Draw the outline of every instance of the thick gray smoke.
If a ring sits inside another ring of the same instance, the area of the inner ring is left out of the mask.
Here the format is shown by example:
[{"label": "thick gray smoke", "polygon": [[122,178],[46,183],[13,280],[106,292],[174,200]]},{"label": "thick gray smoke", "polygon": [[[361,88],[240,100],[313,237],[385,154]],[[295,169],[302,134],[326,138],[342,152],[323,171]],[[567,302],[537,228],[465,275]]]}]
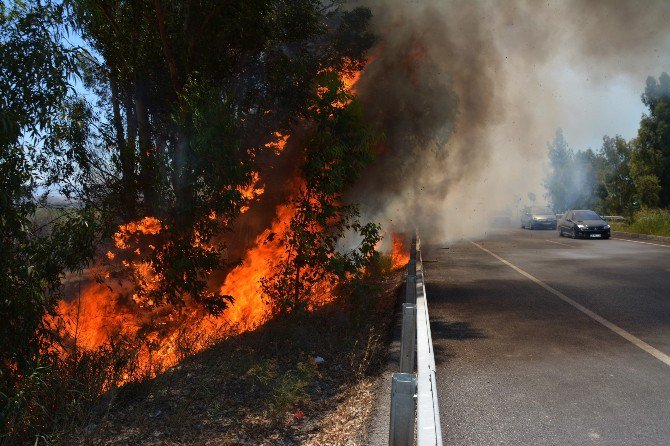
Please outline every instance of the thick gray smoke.
[{"label": "thick gray smoke", "polygon": [[601,137],[597,123],[614,118],[616,110],[604,109],[595,114],[583,105],[611,89],[630,84],[641,93],[646,77],[668,69],[670,47],[670,1],[574,1],[538,2],[370,0],[364,3],[373,10],[373,25],[379,39],[357,89],[368,113],[386,135],[376,164],[352,193],[352,201],[362,202],[365,217],[401,232],[418,225],[424,234],[431,234],[443,240],[484,234],[492,217],[507,211],[515,224],[515,195],[522,197],[533,191],[541,204],[544,191],[542,181],[546,173],[547,143],[553,136],[556,128],[572,124],[575,132],[596,133],[595,139]]}]

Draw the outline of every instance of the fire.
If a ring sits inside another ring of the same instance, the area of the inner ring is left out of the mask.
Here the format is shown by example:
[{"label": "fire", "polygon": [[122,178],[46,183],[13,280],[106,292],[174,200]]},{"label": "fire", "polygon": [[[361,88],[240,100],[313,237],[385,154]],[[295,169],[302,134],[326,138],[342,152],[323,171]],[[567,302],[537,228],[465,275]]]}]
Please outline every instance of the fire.
[{"label": "fire", "polygon": [[118,230],[113,237],[114,242],[117,248],[124,249],[128,248],[128,243],[131,237],[136,234],[149,234],[154,235],[159,233],[163,228],[161,223],[157,218],[151,217],[145,217],[137,221],[128,223],[120,226]]},{"label": "fire", "polygon": [[392,249],[391,253],[392,267],[394,269],[398,269],[402,268],[407,265],[410,259],[409,250],[405,245],[403,238],[400,234],[392,233]]},{"label": "fire", "polygon": [[274,140],[271,141],[265,144],[265,147],[274,151],[275,155],[279,155],[284,149],[288,139],[289,139],[289,135],[285,135],[279,132],[273,133]]},{"label": "fire", "polygon": [[270,272],[272,259],[281,258],[284,254],[281,242],[281,236],[286,230],[287,223],[296,211],[291,205],[280,205],[277,209],[275,218],[271,226],[260,234],[256,239],[254,247],[247,252],[241,264],[229,273],[220,289],[221,294],[232,295],[235,299],[234,304],[223,315],[243,331],[252,329],[263,323],[269,315],[269,307],[262,299],[260,280]]},{"label": "fire", "polygon": [[80,296],[69,302],[62,300],[58,303],[57,312],[64,322],[64,327],[71,336],[71,341],[79,348],[90,350],[96,349],[113,336],[119,334],[129,334],[137,324],[133,323],[134,315],[130,312],[117,308],[114,297],[108,288],[98,283],[94,282],[85,287]]},{"label": "fire", "polygon": [[[156,249],[152,237],[160,237],[167,228],[159,219],[149,216],[121,225],[112,237],[115,250],[106,252],[101,259],[110,267],[97,276],[108,280],[91,281],[72,299],[60,301],[57,308],[58,317],[46,320],[53,326],[59,326],[72,347],[93,351],[118,336],[137,340],[137,368],[150,375],[154,375],[177,363],[187,354],[202,350],[218,339],[257,328],[269,319],[271,311],[269,303],[263,300],[261,280],[271,274],[276,263],[287,256],[283,241],[296,210],[290,199],[275,208],[275,217],[270,226],[257,236],[254,247],[246,252],[240,264],[228,273],[222,283],[211,285],[222,294],[233,296],[234,302],[217,318],[207,314],[193,302],[187,301],[184,308],[175,308],[170,305],[159,306],[131,291],[138,284],[149,290],[163,279],[150,262],[140,256]],[[240,210],[244,214],[265,192],[259,173],[253,172],[249,186],[237,188],[246,203]],[[319,296],[318,301],[309,303],[309,310],[332,299],[333,284],[324,278],[323,283],[314,284]],[[408,258],[401,240],[393,235],[393,264],[395,268],[406,262]],[[264,147],[278,154],[283,151],[289,137],[277,131]],[[358,72],[343,78],[346,89],[352,92],[360,75]],[[120,278],[110,274],[114,267],[124,266],[132,275]],[[150,243],[139,244],[140,236],[150,236]],[[118,384],[132,380],[132,376],[124,376]],[[213,211],[207,218],[214,219],[221,218]],[[193,244],[200,243],[197,232]]]},{"label": "fire", "polygon": [[341,78],[344,84],[345,89],[351,93],[356,93],[356,85],[358,82],[363,71],[356,71],[351,74],[345,75]]},{"label": "fire", "polygon": [[[245,200],[249,203],[255,200],[265,192],[265,186],[259,185],[260,177],[259,172],[253,171],[251,181],[249,185],[245,187],[239,187],[237,189]],[[240,212],[243,213],[247,212],[249,209],[249,205],[245,205],[241,207]]]},{"label": "fire", "polygon": [[[272,262],[284,255],[282,238],[295,211],[293,205],[285,204],[278,206],[273,224],[256,238],[256,246],[247,252],[241,264],[232,270],[219,287],[221,294],[232,295],[236,301],[218,317],[207,315],[192,302],[179,312],[170,306],[153,308],[153,302],[145,302],[134,293],[129,300],[131,283],[124,283],[114,288],[95,282],[89,283],[72,301],[60,300],[57,309],[58,317],[46,321],[53,326],[59,326],[67,335],[72,347],[93,351],[117,336],[123,336],[132,339],[142,336],[144,342],[138,344],[137,363],[139,369],[156,373],[178,363],[181,358],[179,352],[184,350],[184,327],[193,336],[188,347],[191,352],[199,351],[222,337],[254,329],[265,322],[270,315],[269,305],[263,301],[260,280],[271,272]],[[122,225],[112,238],[119,251],[135,253],[134,236],[141,234],[158,235],[164,227],[159,220],[152,217],[146,217],[137,221]],[[149,263],[130,260],[122,260],[132,273],[133,281],[149,288],[154,281],[161,280]],[[114,253],[108,252],[106,256],[109,260],[116,259]]]}]

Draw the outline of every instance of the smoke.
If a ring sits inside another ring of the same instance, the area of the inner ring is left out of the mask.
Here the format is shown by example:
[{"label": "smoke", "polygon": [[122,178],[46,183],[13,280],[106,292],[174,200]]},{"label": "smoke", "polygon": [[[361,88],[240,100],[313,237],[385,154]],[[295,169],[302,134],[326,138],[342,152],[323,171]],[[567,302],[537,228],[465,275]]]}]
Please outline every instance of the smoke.
[{"label": "smoke", "polygon": [[603,121],[614,120],[617,112],[599,98],[624,85],[642,93],[645,77],[667,70],[670,51],[670,2],[588,1],[535,2],[370,0],[363,3],[373,10],[373,27],[380,39],[371,54],[371,59],[356,88],[372,121],[386,134],[380,146],[377,161],[351,194],[351,200],[361,202],[365,217],[400,231],[418,226],[422,232],[443,239],[478,236],[487,231],[492,217],[506,212],[516,224],[516,196],[525,197],[532,191],[542,203],[543,179],[547,172],[547,144],[558,127],[566,127],[579,136],[593,134],[599,140]]}]

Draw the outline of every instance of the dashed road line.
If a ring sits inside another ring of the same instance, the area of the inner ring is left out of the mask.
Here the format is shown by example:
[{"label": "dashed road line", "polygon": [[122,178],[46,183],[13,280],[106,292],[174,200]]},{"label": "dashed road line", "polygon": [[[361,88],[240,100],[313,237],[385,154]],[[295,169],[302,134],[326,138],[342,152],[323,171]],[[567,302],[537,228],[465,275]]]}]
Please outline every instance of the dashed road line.
[{"label": "dashed road line", "polygon": [[573,245],[571,245],[564,243],[559,242],[546,239],[545,241],[556,244],[569,247],[573,247]]},{"label": "dashed road line", "polygon": [[670,248],[670,245],[666,245],[654,243],[638,241],[634,240],[620,238],[616,238],[612,237],[612,239],[617,240],[626,241],[635,243],[651,245],[663,247]]},{"label": "dashed road line", "polygon": [[567,296],[559,291],[518,267],[475,242],[470,242],[480,249],[489,254],[522,275],[580,311],[589,317],[612,331],[665,364],[670,366],[670,357],[664,353],[648,344],[627,331],[600,316]]}]

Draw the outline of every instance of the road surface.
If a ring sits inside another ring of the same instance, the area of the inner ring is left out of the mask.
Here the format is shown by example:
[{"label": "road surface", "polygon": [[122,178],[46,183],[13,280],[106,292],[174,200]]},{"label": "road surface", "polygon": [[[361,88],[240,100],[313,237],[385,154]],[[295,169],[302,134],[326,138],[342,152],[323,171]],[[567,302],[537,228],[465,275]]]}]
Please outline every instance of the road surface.
[{"label": "road surface", "polygon": [[575,240],[558,237],[555,231],[534,231],[509,228],[474,243],[465,241],[453,244],[425,243],[422,248],[436,362],[444,445],[670,445],[670,261],[670,246],[621,240]]}]

